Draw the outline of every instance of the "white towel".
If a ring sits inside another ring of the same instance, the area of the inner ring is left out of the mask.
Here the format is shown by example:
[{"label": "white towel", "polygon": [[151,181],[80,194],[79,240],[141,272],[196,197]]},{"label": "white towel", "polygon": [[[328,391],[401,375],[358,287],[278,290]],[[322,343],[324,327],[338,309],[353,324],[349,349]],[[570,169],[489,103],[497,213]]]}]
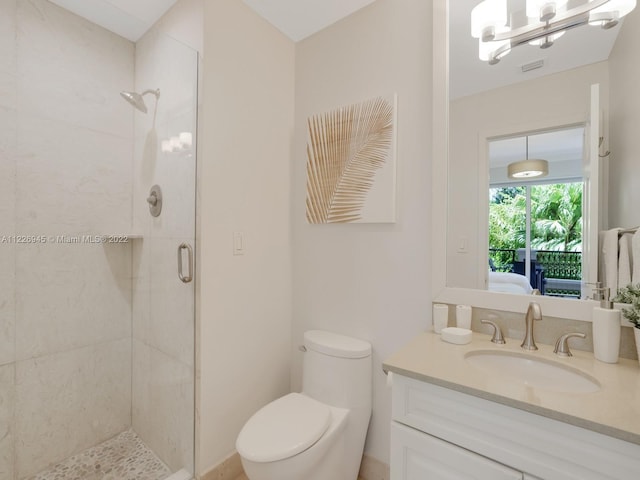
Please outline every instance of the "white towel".
[{"label": "white towel", "polygon": [[[629,233],[625,233],[620,237],[619,242],[618,278],[618,287],[621,288],[628,286],[631,282],[632,276],[632,244],[633,234]],[[617,292],[612,292],[612,294],[617,295]]]},{"label": "white towel", "polygon": [[633,236],[632,243],[632,253],[634,261],[632,271],[632,283],[640,283],[640,227]]},{"label": "white towel", "polygon": [[600,260],[600,280],[605,288],[609,286],[612,298],[617,294],[618,282],[618,234],[621,228],[615,228],[600,233],[601,253]]}]

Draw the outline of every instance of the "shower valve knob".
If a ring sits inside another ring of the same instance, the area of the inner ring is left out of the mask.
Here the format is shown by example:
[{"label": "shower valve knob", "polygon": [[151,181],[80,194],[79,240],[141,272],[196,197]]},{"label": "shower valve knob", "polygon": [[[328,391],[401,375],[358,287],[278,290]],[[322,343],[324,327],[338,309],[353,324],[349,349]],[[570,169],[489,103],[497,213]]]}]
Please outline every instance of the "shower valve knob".
[{"label": "shower valve knob", "polygon": [[158,185],[154,185],[150,190],[149,195],[146,200],[148,202],[150,214],[154,217],[158,217],[162,210],[163,199],[162,194],[162,190]]}]

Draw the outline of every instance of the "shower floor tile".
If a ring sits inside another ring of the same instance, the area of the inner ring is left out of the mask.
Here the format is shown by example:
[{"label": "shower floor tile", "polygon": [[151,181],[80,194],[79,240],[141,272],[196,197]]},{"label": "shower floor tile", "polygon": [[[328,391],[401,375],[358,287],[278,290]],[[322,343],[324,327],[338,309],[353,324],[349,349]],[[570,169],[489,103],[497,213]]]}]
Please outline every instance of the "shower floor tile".
[{"label": "shower floor tile", "polygon": [[167,478],[171,473],[167,466],[146,446],[133,430],[128,430],[100,444],[70,458],[26,480],[159,480]]}]

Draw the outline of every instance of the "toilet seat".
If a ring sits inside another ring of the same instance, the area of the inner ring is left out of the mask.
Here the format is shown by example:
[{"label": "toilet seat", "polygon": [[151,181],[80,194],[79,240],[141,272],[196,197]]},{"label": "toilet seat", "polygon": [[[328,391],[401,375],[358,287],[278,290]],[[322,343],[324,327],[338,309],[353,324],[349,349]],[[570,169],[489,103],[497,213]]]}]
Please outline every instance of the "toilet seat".
[{"label": "toilet seat", "polygon": [[243,457],[254,462],[273,462],[294,456],[309,448],[319,440],[331,425],[331,409],[326,405],[299,393],[291,393],[272,402],[261,409],[252,416],[239,434],[236,445],[239,454]]}]

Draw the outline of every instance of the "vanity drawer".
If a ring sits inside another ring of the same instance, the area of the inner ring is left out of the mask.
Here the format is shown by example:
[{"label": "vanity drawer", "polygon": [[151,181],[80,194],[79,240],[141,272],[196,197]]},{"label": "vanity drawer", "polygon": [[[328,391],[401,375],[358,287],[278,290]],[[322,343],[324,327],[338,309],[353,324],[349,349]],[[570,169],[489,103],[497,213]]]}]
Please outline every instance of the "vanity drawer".
[{"label": "vanity drawer", "polygon": [[555,420],[461,392],[394,374],[392,396],[392,419],[396,422],[403,424],[474,452],[515,469],[546,480],[603,480],[607,479],[628,480],[640,478],[640,446]]},{"label": "vanity drawer", "polygon": [[391,454],[392,460],[391,478],[399,480],[523,480],[523,474],[517,471],[445,441],[403,425],[393,421],[391,428]]}]

